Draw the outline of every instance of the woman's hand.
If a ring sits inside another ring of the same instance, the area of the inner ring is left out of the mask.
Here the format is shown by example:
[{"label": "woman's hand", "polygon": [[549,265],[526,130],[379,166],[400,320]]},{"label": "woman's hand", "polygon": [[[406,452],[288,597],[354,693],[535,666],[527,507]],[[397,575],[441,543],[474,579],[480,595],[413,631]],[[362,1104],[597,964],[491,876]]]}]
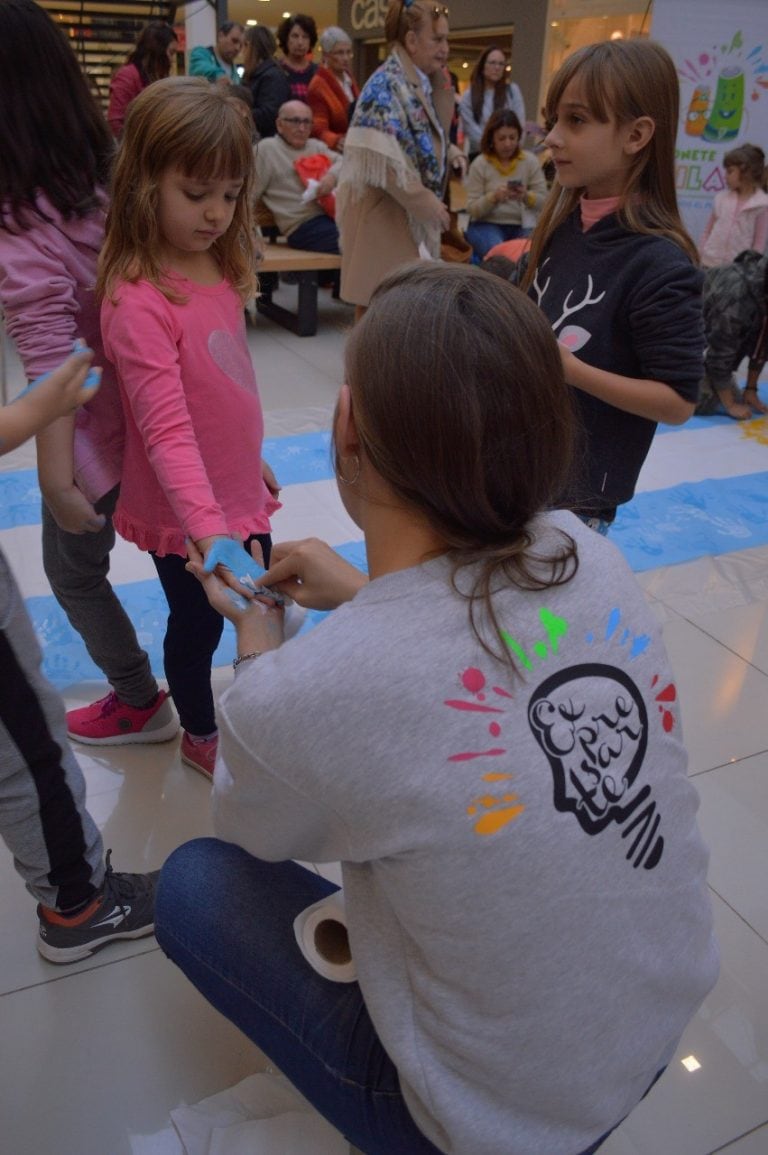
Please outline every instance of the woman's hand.
[{"label": "woman's hand", "polygon": [[335,174],[329,171],[321,179],[318,183],[315,193],[315,199],[319,199],[320,197],[329,195],[336,187],[337,182],[337,178]]},{"label": "woman's hand", "polygon": [[446,231],[450,228],[451,222],[450,212],[445,204],[436,198],[437,210],[436,215],[436,219],[442,231]]},{"label": "woman's hand", "polygon": [[301,606],[321,610],[330,610],[351,599],[368,581],[367,577],[339,556],[327,543],[315,538],[300,541],[280,543],[273,546],[270,567],[262,579],[265,584],[292,598]]},{"label": "woman's hand", "polygon": [[210,605],[224,617],[235,625],[238,638],[238,651],[242,653],[256,651],[262,652],[276,648],[282,643],[284,634],[283,620],[284,614],[282,607],[257,598],[246,599],[222,581],[215,572],[206,573],[203,564],[203,556],[194,542],[188,541],[189,559],[185,568],[198,579],[203,587]]}]

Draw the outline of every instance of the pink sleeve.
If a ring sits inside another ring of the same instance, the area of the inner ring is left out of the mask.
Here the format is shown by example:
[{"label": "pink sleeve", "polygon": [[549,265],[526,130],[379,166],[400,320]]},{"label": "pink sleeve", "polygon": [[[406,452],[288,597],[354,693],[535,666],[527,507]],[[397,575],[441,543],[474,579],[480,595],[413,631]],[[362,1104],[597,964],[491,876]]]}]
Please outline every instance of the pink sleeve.
[{"label": "pink sleeve", "polygon": [[185,534],[195,540],[215,534],[228,534],[227,522],[211,488],[190,417],[179,366],[178,343],[182,336],[179,323],[163,295],[145,283],[120,285],[117,304],[105,300],[102,310],[102,331],[106,353],[115,366],[124,399],[142,438],[147,456],[161,488]]},{"label": "pink sleeve", "polygon": [[128,107],[131,102],[142,90],[144,86],[138,71],[134,65],[125,65],[116,71],[110,83],[110,93],[107,117],[110,128],[117,139],[121,136]]},{"label": "pink sleeve", "polygon": [[716,213],[714,208],[711,213],[701,237],[699,244],[699,251],[702,251],[707,241],[716,220]]},{"label": "pink sleeve", "polygon": [[65,269],[61,254],[56,244],[56,229],[42,220],[31,229],[17,234],[0,229],[0,299],[8,332],[16,344],[27,377],[31,379],[58,366],[71,352],[73,342],[78,335],[77,318],[80,309],[76,285]]},{"label": "pink sleeve", "polygon": [[759,252],[765,254],[768,243],[768,205],[757,214],[752,247]]}]

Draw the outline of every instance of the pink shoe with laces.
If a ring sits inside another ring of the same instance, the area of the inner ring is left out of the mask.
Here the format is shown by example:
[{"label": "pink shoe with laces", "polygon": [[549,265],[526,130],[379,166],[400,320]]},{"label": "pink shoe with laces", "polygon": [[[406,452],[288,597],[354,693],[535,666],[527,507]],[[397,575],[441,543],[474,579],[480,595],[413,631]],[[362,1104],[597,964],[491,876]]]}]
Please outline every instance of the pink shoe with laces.
[{"label": "pink shoe with laces", "polygon": [[195,769],[210,781],[212,782],[218,742],[218,735],[205,739],[192,738],[188,732],[184,731],[182,737],[180,749],[181,761]]},{"label": "pink shoe with laces", "polygon": [[121,702],[113,691],[90,705],[69,711],[66,716],[68,737],[85,744],[112,745],[165,742],[174,737],[178,731],[178,723],[167,692],[160,690],[154,703],[146,708],[137,708]]}]

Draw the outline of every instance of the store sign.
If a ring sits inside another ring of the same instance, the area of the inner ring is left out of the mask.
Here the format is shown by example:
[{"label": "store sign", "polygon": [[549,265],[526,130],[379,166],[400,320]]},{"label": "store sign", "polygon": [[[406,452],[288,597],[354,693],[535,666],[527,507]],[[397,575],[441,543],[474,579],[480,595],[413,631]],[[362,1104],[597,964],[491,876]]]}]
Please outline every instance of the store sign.
[{"label": "store sign", "polygon": [[768,137],[768,41],[765,36],[765,0],[731,0],[727,5],[718,0],[655,0],[651,35],[666,47],[675,61],[680,81],[680,111],[676,155],[676,180],[680,212],[695,241],[699,239],[708,220],[715,194],[726,187],[723,158],[731,149],[749,142],[765,148]]},{"label": "store sign", "polygon": [[350,7],[350,24],[353,33],[364,34],[383,29],[387,10],[389,6],[387,0],[352,0]]}]

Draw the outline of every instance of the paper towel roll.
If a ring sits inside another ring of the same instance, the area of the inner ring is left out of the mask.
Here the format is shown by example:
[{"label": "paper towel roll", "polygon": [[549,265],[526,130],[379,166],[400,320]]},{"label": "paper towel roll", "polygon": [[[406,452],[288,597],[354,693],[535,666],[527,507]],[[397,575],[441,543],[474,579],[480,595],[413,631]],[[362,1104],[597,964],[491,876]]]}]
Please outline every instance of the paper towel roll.
[{"label": "paper towel roll", "polygon": [[356,980],[356,971],[349,944],[343,893],[339,890],[300,913],[294,921],[294,932],[299,947],[304,957],[318,974],[330,980],[340,982],[352,982]]}]

